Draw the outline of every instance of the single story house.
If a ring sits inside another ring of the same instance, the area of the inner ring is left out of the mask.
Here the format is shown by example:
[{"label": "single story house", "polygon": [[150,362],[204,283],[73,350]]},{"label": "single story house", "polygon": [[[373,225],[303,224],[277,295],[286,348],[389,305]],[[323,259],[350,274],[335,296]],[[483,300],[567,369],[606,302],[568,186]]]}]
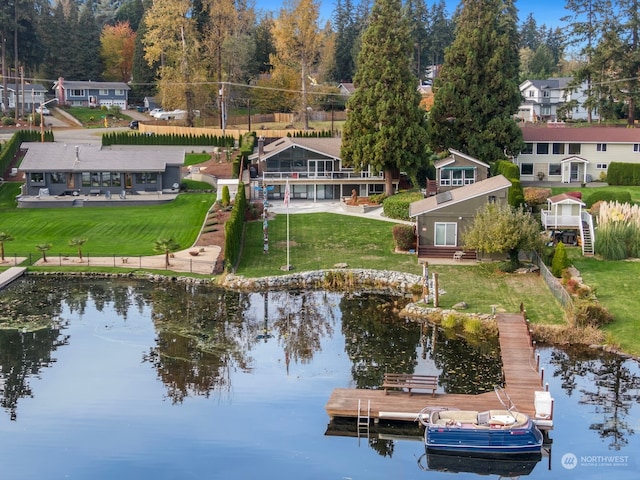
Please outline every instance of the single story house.
[{"label": "single story house", "polygon": [[602,174],[606,174],[609,162],[640,163],[640,129],[634,129],[611,127],[551,128],[531,126],[522,127],[525,148],[513,161],[519,166],[521,181],[546,181],[568,183],[586,183],[598,180]]},{"label": "single story house", "polygon": [[353,83],[347,82],[343,82],[338,85],[339,93],[347,97],[352,95],[355,91],[355,87]]},{"label": "single story house", "polygon": [[[383,172],[374,172],[370,168],[357,172],[352,168],[343,166],[340,156],[341,138],[300,138],[284,137],[264,146],[264,139],[259,139],[257,152],[250,156],[251,183],[250,188],[252,199],[261,199],[266,191],[268,199],[283,199],[287,181],[290,187],[290,200],[304,199],[315,200],[338,199],[351,196],[353,191],[360,197],[383,193],[385,189],[385,178]],[[399,176],[393,179],[394,187],[398,188]]]},{"label": "single story house", "polygon": [[109,201],[113,199],[148,202],[153,199],[160,203],[172,200],[178,192],[182,176],[181,167],[184,162],[185,151],[177,148],[112,148],[93,145],[72,145],[50,142],[40,143],[30,142],[22,144],[21,148],[27,150],[18,170],[24,174],[25,182],[17,204],[22,207],[49,206],[52,201],[55,206],[82,206],[83,196],[93,200],[91,204],[96,204],[96,200]]},{"label": "single story house", "polygon": [[[436,195],[419,200],[410,204],[409,215],[416,223],[417,246],[418,258],[459,258],[463,256],[454,254],[463,250],[462,234],[466,226],[471,224],[478,210],[488,203],[507,203],[509,189],[512,183],[502,175],[493,177],[440,193]],[[464,252],[464,259],[476,258],[476,252]]]},{"label": "single story house", "polygon": [[[42,85],[25,83],[24,85],[19,85],[7,83],[8,109],[15,109],[17,103],[21,111],[24,111],[25,116],[35,111],[34,109],[46,101],[45,97],[47,90]],[[0,82],[0,102],[2,102],[4,86]],[[7,110],[4,104],[0,104],[3,112]]]},{"label": "single story house", "polygon": [[117,106],[124,110],[128,109],[128,93],[130,89],[129,85],[123,82],[105,82],[83,81],[68,81],[61,77],[52,85],[56,96],[60,105],[80,106],[91,107],[106,107]]}]

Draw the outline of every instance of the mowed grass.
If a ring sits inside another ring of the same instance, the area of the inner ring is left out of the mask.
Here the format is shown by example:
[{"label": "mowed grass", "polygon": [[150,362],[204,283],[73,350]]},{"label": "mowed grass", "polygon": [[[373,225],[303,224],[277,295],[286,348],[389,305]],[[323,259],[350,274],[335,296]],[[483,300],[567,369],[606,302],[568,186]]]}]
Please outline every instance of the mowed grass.
[{"label": "mowed grass", "polygon": [[573,187],[552,187],[551,190],[553,195],[555,195],[572,191],[577,191],[582,193],[583,199],[587,199],[589,196],[598,191],[617,192],[630,192],[632,203],[640,204],[640,188],[629,186],[613,186],[591,187],[582,188],[575,186]]},{"label": "mowed grass", "polygon": [[156,254],[153,249],[155,241],[162,238],[172,238],[183,248],[189,248],[196,240],[207,212],[215,200],[215,196],[211,194],[182,194],[174,201],[163,205],[134,207],[97,207],[38,209],[15,209],[15,199],[20,184],[5,184],[0,189],[0,230],[10,234],[15,240],[5,243],[5,256],[37,253],[36,245],[48,243],[52,245],[48,253],[52,255],[60,253],[75,254],[77,249],[68,245],[72,238],[87,238],[86,242],[82,248],[84,254],[97,256],[108,255],[149,255]]},{"label": "mowed grass", "polygon": [[[394,223],[330,213],[301,214],[289,215],[290,247],[290,262],[296,272],[333,268],[336,264],[346,263],[349,268],[361,268],[400,271],[422,275],[422,267],[418,262],[415,254],[395,253],[392,232]],[[499,272],[494,264],[479,264],[470,266],[448,265],[430,265],[429,274],[438,273],[440,290],[446,292],[440,298],[440,307],[449,308],[462,300],[469,305],[468,312],[491,313],[494,305],[498,311],[518,312],[522,303],[532,321],[558,323],[563,321],[564,313],[561,307],[551,294],[543,280],[537,275],[507,275]],[[278,215],[268,224],[269,250],[267,254],[263,253],[262,221],[249,223],[246,228],[244,249],[237,274],[249,277],[259,277],[289,273],[280,269],[287,264],[286,233],[286,215]]]},{"label": "mowed grass", "polygon": [[637,280],[640,276],[640,262],[634,261],[603,261],[596,258],[582,256],[577,249],[571,249],[570,258],[575,267],[580,271],[584,283],[595,289],[595,293],[598,299],[613,315],[615,319],[613,323],[604,327],[604,330],[610,333],[617,344],[621,346],[622,350],[633,355],[640,355],[640,323],[638,319],[640,315],[640,297],[637,293]]}]

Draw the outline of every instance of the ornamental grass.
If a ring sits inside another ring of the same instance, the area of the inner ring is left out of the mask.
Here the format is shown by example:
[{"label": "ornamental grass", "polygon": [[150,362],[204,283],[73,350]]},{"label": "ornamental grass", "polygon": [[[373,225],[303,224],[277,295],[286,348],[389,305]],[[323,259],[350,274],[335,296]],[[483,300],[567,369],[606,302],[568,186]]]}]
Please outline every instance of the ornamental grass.
[{"label": "ornamental grass", "polygon": [[597,253],[607,260],[621,260],[627,258],[637,258],[640,253],[640,207],[628,203],[610,202],[602,202],[599,209],[598,217],[598,229],[596,234],[595,249]]}]

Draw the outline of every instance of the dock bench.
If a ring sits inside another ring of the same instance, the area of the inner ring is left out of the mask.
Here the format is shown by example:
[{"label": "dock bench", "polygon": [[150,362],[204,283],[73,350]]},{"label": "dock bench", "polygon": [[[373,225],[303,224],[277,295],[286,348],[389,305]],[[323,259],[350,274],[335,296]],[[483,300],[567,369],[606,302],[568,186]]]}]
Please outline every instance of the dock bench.
[{"label": "dock bench", "polygon": [[409,374],[389,373],[385,373],[382,387],[385,391],[385,395],[388,394],[388,389],[393,388],[407,389],[411,397],[412,393],[412,389],[427,390],[431,390],[433,397],[436,393],[438,376]]}]

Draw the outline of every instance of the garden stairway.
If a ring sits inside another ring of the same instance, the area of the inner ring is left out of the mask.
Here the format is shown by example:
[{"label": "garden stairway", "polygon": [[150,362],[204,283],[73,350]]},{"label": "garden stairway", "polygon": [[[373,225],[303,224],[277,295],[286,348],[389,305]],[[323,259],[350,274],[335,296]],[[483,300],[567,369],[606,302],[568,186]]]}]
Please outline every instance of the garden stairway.
[{"label": "garden stairway", "polygon": [[583,255],[588,256],[594,256],[594,246],[593,244],[594,240],[591,234],[591,229],[589,225],[586,221],[582,221],[581,226],[581,241],[582,251]]}]

